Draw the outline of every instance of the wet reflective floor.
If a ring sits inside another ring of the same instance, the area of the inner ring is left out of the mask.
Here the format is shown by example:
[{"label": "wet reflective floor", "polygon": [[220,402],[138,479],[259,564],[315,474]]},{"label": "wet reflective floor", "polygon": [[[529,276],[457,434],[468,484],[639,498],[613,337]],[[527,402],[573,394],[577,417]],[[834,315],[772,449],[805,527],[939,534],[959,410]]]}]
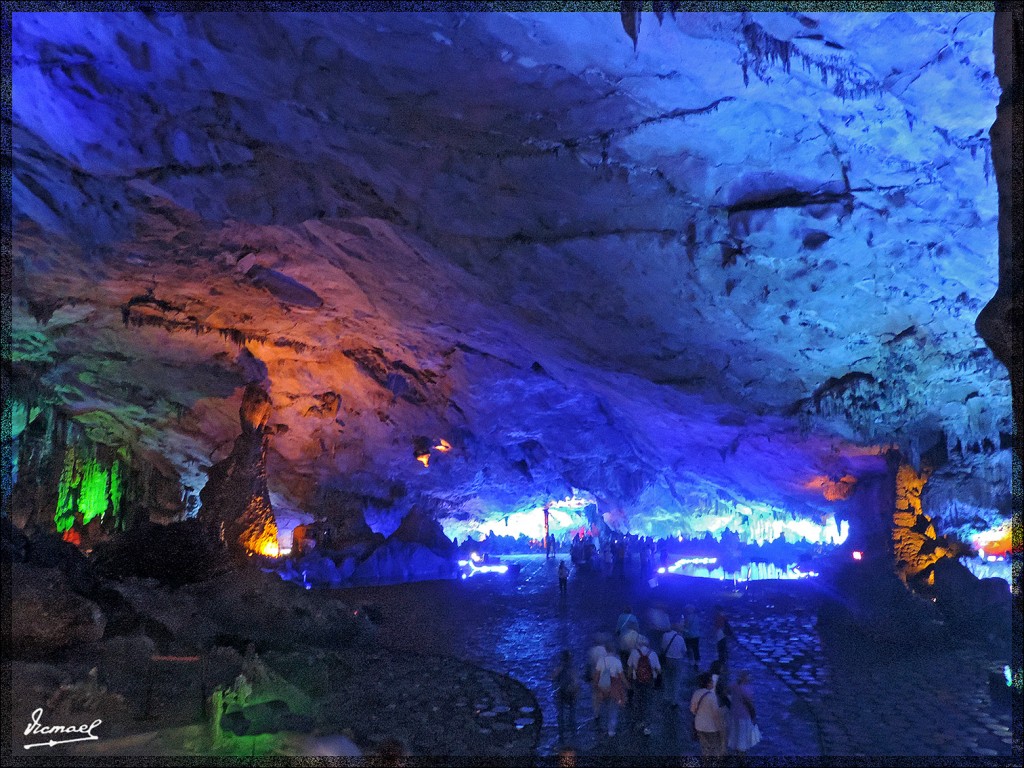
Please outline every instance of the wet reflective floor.
[{"label": "wet reflective floor", "polygon": [[[531,555],[502,558],[521,567],[521,574],[480,574],[469,579],[338,590],[339,600],[373,603],[380,612],[380,642],[390,648],[455,656],[512,677],[532,689],[544,716],[537,750],[539,756],[555,755],[568,742],[580,756],[663,759],[700,753],[690,736],[690,718],[686,707],[671,710],[656,691],[646,717],[652,733],[645,735],[629,707],[623,709],[615,737],[597,732],[591,708],[589,687],[584,683],[577,706],[577,733],[559,735],[550,672],[556,655],[567,647],[581,670],[595,631],[612,632],[621,609],[629,604],[644,626],[645,610],[656,602],[666,605],[674,621],[688,602],[697,606],[704,628],[701,669],[706,669],[715,656],[711,625],[713,606],[722,603],[737,634],[730,656],[730,671],[749,670],[763,739],[750,753],[750,757],[889,756],[1010,756],[1013,742],[1010,705],[992,702],[987,677],[1004,663],[983,647],[966,646],[938,654],[893,658],[822,643],[815,628],[813,580],[751,582],[748,588],[736,590],[730,582],[668,574],[654,588],[633,569],[626,578],[572,571],[566,596],[559,595],[556,560]],[[687,700],[694,687],[689,681],[683,692]]]}]

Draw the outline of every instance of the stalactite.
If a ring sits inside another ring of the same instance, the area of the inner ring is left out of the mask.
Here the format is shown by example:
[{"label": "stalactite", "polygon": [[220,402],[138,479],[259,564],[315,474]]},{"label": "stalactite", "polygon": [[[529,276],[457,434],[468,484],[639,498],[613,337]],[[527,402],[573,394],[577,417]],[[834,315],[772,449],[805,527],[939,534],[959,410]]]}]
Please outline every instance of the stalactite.
[{"label": "stalactite", "polygon": [[745,51],[740,62],[742,68],[745,86],[749,83],[748,68],[752,68],[761,82],[770,83],[771,79],[766,75],[768,67],[780,62],[785,73],[791,73],[791,61],[793,57],[799,59],[804,71],[817,70],[823,85],[828,85],[830,76],[833,82],[833,94],[842,99],[860,99],[882,92],[882,86],[868,79],[865,72],[863,78],[854,77],[847,69],[847,62],[835,56],[824,59],[815,58],[800,51],[792,42],[778,39],[768,33],[755,22],[744,24],[742,31]]},{"label": "stalactite", "polygon": [[115,459],[111,465],[109,479],[109,495],[111,512],[115,522],[116,527],[123,530],[123,517],[121,513],[121,503],[123,492],[121,463],[119,459]]},{"label": "stalactite", "polygon": [[203,335],[216,332],[224,339],[241,348],[252,342],[290,348],[300,352],[309,351],[309,346],[303,342],[284,338],[278,338],[271,341],[266,334],[250,333],[234,328],[220,328],[208,325],[189,315],[181,320],[174,319],[152,314],[144,314],[132,310],[130,304],[122,307],[122,319],[124,324],[135,327],[154,326],[170,332],[191,332],[196,335]]},{"label": "stalactite", "polygon": [[97,458],[94,456],[85,462],[83,467],[81,485],[79,490],[78,509],[81,515],[82,525],[87,525],[94,519],[98,517],[102,520],[106,513],[109,506],[109,472],[101,466]]},{"label": "stalactite", "polygon": [[58,488],[58,498],[54,516],[54,521],[58,532],[63,533],[71,529],[74,523],[75,515],[75,493],[81,483],[81,471],[79,463],[77,449],[71,444],[65,454],[64,466],[60,478]]}]

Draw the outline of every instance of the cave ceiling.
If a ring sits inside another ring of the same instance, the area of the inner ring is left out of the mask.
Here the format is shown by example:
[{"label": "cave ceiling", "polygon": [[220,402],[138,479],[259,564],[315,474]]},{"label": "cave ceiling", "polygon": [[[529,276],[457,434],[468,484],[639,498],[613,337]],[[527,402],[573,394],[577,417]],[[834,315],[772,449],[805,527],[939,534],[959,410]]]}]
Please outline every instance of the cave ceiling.
[{"label": "cave ceiling", "polygon": [[947,449],[950,476],[973,477],[962,504],[993,508],[1008,494],[1010,382],[973,327],[997,285],[997,195],[988,138],[998,99],[990,14],[643,13],[633,42],[618,13],[14,13],[12,16],[13,360],[101,443],[130,446],[197,491],[236,438],[242,388],[258,380],[272,396],[267,476],[278,516],[295,521],[314,511],[326,488],[378,500],[380,506],[423,503],[450,517],[496,517],[582,492],[636,531],[664,533],[693,506],[715,499],[768,504],[801,515],[829,512],[821,478],[862,477],[884,470],[883,448],[896,445],[913,461],[937,444]]}]

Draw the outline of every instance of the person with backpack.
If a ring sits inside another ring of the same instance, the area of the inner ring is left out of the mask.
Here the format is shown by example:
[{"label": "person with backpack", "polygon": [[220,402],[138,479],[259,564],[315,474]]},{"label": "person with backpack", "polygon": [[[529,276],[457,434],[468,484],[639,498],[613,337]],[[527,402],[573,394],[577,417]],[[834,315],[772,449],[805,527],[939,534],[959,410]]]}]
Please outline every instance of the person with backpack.
[{"label": "person with backpack", "polygon": [[662,645],[664,656],[664,666],[665,682],[664,686],[665,696],[671,707],[676,708],[682,705],[682,695],[681,691],[684,677],[683,670],[686,651],[685,640],[681,630],[681,625],[675,624],[669,631],[665,632],[662,638]]},{"label": "person with backpack", "polygon": [[608,737],[615,737],[617,723],[620,709],[625,703],[626,697],[626,683],[623,666],[618,656],[614,651],[614,646],[610,643],[605,649],[605,654],[595,665],[596,686],[601,703],[600,708],[606,715],[606,724]]},{"label": "person with backpack", "polygon": [[635,718],[639,729],[646,735],[650,734],[651,730],[647,722],[647,709],[654,687],[656,678],[661,675],[661,665],[657,654],[650,646],[649,639],[641,635],[630,654],[628,662],[629,674],[634,690],[633,701]]},{"label": "person with backpack", "polygon": [[575,740],[576,730],[576,704],[580,685],[574,665],[571,650],[565,649],[560,654],[555,664],[551,677],[555,685],[555,704],[556,702],[559,738],[562,743],[570,743]]},{"label": "person with backpack", "polygon": [[[620,636],[618,648],[620,660],[624,668],[628,670],[628,665],[629,659],[635,648],[638,640],[641,636],[639,631],[630,627]],[[632,707],[634,692],[631,682],[631,677],[627,676],[629,683],[627,686],[627,703]]]}]

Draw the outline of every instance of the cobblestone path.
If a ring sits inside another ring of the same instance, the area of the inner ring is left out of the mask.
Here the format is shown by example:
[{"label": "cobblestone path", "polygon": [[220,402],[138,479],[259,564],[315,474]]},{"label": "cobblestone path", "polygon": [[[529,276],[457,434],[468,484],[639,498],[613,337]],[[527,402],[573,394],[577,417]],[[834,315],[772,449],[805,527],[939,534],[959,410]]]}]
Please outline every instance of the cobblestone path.
[{"label": "cobblestone path", "polygon": [[699,750],[689,736],[690,720],[686,707],[673,711],[656,698],[649,718],[652,734],[644,735],[625,708],[615,738],[599,733],[592,720],[589,688],[584,685],[577,708],[578,728],[574,738],[558,733],[552,685],[547,676],[558,651],[568,647],[580,669],[595,631],[612,632],[618,613],[628,603],[643,622],[645,609],[656,602],[665,604],[675,619],[685,604],[694,603],[703,617],[702,670],[715,656],[711,633],[712,606],[722,603],[737,633],[730,660],[730,669],[750,671],[763,739],[750,757],[805,758],[808,763],[823,756],[1001,756],[1013,765],[1011,708],[997,706],[989,697],[988,672],[1001,670],[1001,661],[984,648],[966,645],[934,655],[921,654],[887,657],[824,644],[815,629],[814,584],[791,582],[752,583],[745,591],[727,583],[669,575],[652,588],[634,572],[625,580],[596,573],[572,573],[567,597],[558,595],[555,561],[537,555],[505,558],[523,565],[519,578],[490,573],[459,582],[435,582],[339,591],[345,601],[365,600],[376,604],[382,612],[381,643],[393,648],[454,655],[519,680],[535,693],[543,720],[537,751],[540,757],[554,755],[569,741],[583,762],[604,757],[650,763],[696,756]]}]

